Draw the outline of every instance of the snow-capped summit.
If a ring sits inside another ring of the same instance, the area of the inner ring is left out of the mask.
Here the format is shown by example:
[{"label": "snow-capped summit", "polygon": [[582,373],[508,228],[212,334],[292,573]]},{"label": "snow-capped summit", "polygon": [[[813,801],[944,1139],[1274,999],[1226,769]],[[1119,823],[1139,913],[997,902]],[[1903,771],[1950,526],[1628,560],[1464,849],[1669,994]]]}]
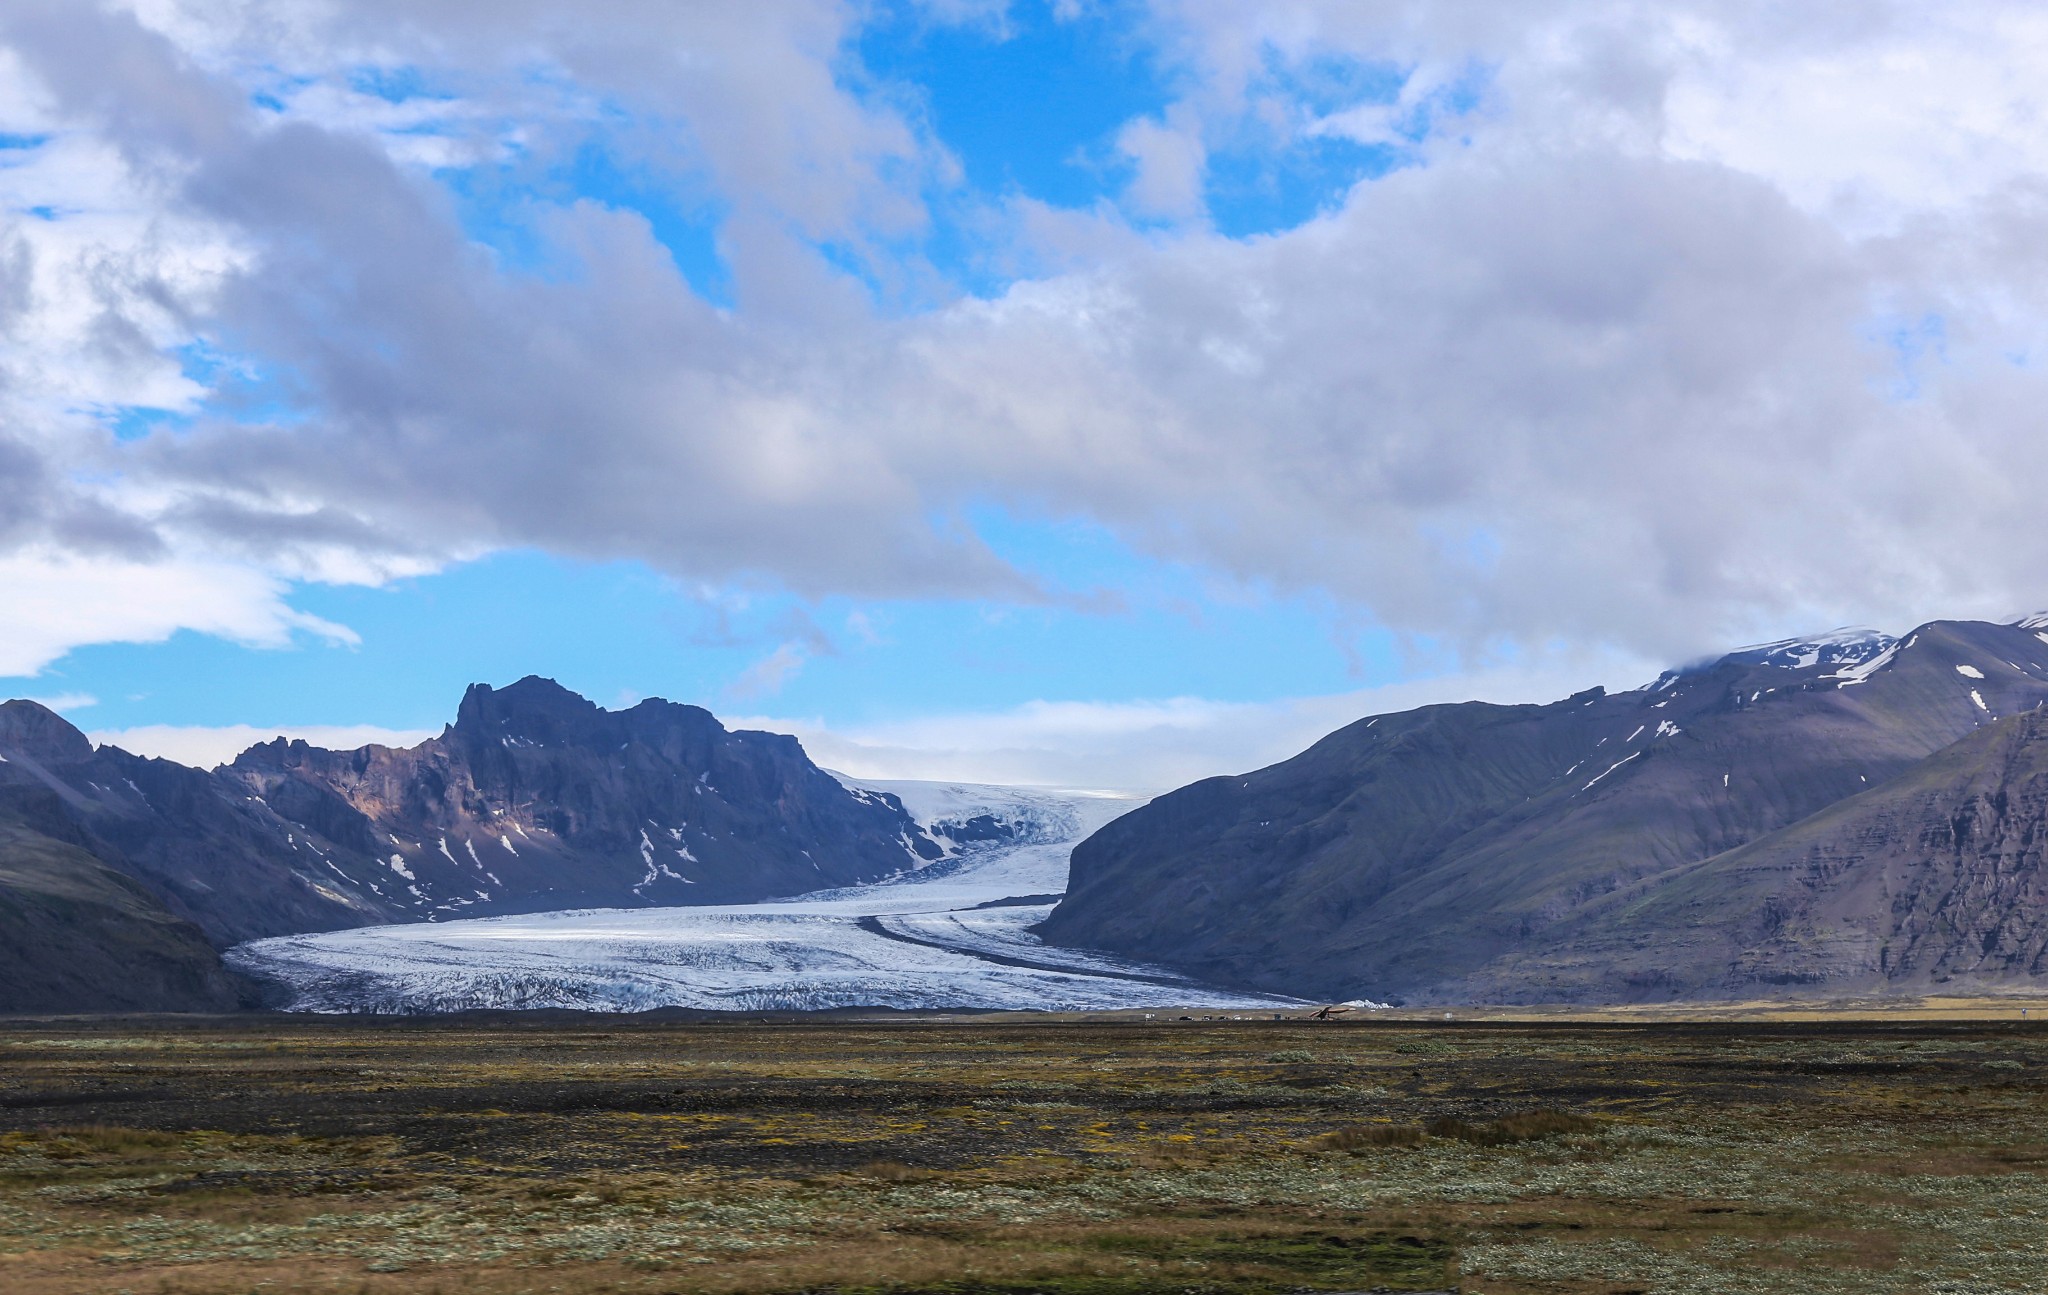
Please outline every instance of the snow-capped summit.
[{"label": "snow-capped summit", "polygon": [[1866,627],[1842,627],[1822,634],[1738,648],[1721,659],[1735,663],[1801,669],[1819,665],[1854,666],[1881,655],[1898,641],[1894,636]]},{"label": "snow-capped summit", "polygon": [[1840,672],[1836,677],[1855,678],[1882,666],[1896,649],[1900,640],[1889,634],[1866,627],[1841,627],[1822,634],[1778,640],[1739,648],[1720,656],[1706,658],[1664,672],[1637,691],[1660,693],[1693,676],[1727,665],[1803,670],[1819,666],[1831,667]]},{"label": "snow-capped summit", "polygon": [[2048,630],[2048,611],[2042,611],[2019,617],[2011,623],[2018,628],[2035,631]]}]

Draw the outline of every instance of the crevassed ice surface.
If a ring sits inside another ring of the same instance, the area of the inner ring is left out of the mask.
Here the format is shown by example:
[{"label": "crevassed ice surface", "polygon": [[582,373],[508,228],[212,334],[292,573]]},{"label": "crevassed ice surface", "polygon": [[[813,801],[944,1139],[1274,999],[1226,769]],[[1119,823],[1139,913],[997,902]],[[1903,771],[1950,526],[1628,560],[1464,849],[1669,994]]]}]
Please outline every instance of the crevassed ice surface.
[{"label": "crevassed ice surface", "polygon": [[877,883],[753,905],[591,910],[386,926],[260,940],[230,950],[230,963],[291,987],[293,1010],[320,1012],[427,1012],[490,1008],[562,1008],[630,1012],[668,1006],[729,1010],[859,1007],[1076,1010],[1157,1006],[1270,1009],[1293,1001],[1215,989],[1156,967],[1045,945],[1029,932],[1065,888],[1069,855],[1076,842],[1145,799],[1132,793],[848,780],[854,789],[891,792],[927,827],[993,814],[1015,829],[1008,840],[956,847],[947,857]]}]

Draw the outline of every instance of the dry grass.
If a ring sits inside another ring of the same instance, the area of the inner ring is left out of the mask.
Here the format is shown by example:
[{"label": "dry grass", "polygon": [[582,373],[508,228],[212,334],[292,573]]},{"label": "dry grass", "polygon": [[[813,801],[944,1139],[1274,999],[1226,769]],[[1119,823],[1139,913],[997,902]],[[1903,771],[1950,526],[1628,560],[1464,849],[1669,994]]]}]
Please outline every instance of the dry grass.
[{"label": "dry grass", "polygon": [[895,1160],[877,1160],[862,1165],[855,1171],[861,1176],[888,1183],[901,1183],[927,1181],[936,1176],[933,1170],[911,1166]]},{"label": "dry grass", "polygon": [[2013,1025],[1545,1025],[1055,1022],[659,1025],[585,1019],[483,1023],[282,1021],[0,1025],[0,1289],[11,1295],[228,1295],[268,1289],[378,1295],[634,1292],[717,1295],[931,1291],[959,1295],[1277,1295],[1284,1291],[1452,1288],[1498,1295],[1632,1290],[1680,1295],[1960,1295],[2048,1290],[2048,1262],[2035,1235],[2048,1200],[2048,1035]]},{"label": "dry grass", "polygon": [[1334,1130],[1313,1140],[1310,1145],[1324,1149],[1348,1151],[1360,1151],[1393,1147],[1412,1147],[1422,1145],[1426,1140],[1425,1130],[1412,1124],[1384,1124],[1380,1125],[1353,1125]]},{"label": "dry grass", "polygon": [[1441,1118],[1430,1122],[1425,1129],[1433,1137],[1454,1139],[1479,1146],[1503,1146],[1572,1134],[1591,1134],[1601,1131],[1601,1122],[1587,1117],[1555,1111],[1536,1111],[1484,1121],[1474,1121],[1452,1117]]}]

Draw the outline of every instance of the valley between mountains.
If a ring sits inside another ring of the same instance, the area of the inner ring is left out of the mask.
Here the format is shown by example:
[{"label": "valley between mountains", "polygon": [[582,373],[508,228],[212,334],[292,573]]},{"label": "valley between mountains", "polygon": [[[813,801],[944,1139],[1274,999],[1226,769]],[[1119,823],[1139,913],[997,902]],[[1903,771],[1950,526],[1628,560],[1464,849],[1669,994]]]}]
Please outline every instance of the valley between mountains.
[{"label": "valley between mountains", "polygon": [[706,710],[655,700],[615,713],[532,676],[503,689],[473,686],[444,734],[415,748],[329,751],[276,740],[209,772],[99,747],[35,702],[0,705],[0,830],[10,831],[0,874],[1,1006],[13,1010],[217,1010],[260,1005],[326,1012],[430,1012],[493,1008],[795,1010],[856,1006],[1081,1009],[1169,1004],[1274,1005],[1275,997],[1209,986],[1163,967],[1043,945],[1032,933],[1064,888],[1067,855],[1076,841],[1137,802],[1127,794],[844,780],[816,767],[790,737],[727,730]]},{"label": "valley between mountains", "polygon": [[2038,990],[2048,977],[2048,616],[2007,623],[1936,621],[1898,637],[1860,630],[1758,646],[1674,670],[1629,693],[1593,689],[1547,705],[1452,704],[1363,718],[1281,764],[1159,795],[849,780],[817,767],[792,737],[726,729],[708,710],[657,700],[610,712],[543,678],[469,689],[444,733],[416,747],[330,751],[278,739],[208,771],[95,745],[58,715],[28,700],[0,704],[0,1011],[293,1009],[326,1012],[426,1012],[505,1007],[751,1010],[853,1007],[1090,1008],[1183,1005],[1265,1012],[1316,999],[1418,1003],[1614,1003]]},{"label": "valley between mountains", "polygon": [[1290,1000],[1218,989],[1164,969],[1106,955],[1047,946],[1034,935],[1064,886],[1068,854],[1077,840],[1138,802],[1128,795],[920,783],[874,783],[848,790],[901,803],[950,853],[873,883],[754,904],[588,910],[372,927],[254,941],[229,951],[231,966],[288,988],[294,1010],[416,1012],[539,1007],[610,1011],[679,1007],[715,1010],[810,1010],[853,1007],[1078,1010],[1192,1004],[1243,1009],[1296,1005]]}]

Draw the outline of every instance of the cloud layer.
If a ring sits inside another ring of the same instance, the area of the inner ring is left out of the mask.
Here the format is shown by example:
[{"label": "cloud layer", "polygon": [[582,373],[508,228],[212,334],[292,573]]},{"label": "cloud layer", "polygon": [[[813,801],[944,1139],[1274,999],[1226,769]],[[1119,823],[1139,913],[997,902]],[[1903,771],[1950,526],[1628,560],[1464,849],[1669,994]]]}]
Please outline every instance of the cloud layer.
[{"label": "cloud layer", "polygon": [[[1469,650],[1540,653],[1561,642],[1671,658],[1797,622],[1892,622],[2048,605],[2048,532],[2038,525],[2048,218],[2041,121],[2048,24],[2031,6],[1568,4],[1155,5],[1139,29],[1172,65],[1182,98],[1104,142],[1132,162],[1128,189],[1088,211],[1055,211],[1021,194],[965,194],[960,165],[902,87],[879,86],[856,65],[859,10],[821,2],[752,7],[519,3],[13,4],[0,7],[0,130],[27,143],[0,156],[0,590],[96,580],[111,611],[49,616],[0,640],[0,669],[32,670],[75,642],[157,637],[180,625],[254,642],[338,630],[290,611],[289,580],[376,581],[513,545],[646,562],[688,581],[761,583],[812,595],[1040,600],[1060,593],[996,556],[967,522],[974,506],[1101,523],[1134,548],[1264,589],[1325,592],[1364,621]],[[1219,234],[1204,188],[1212,158],[1251,139],[1279,151],[1345,138],[1390,159],[1302,224],[1249,238]],[[598,133],[683,205],[713,210],[733,301],[700,294],[645,214],[536,181]],[[983,298],[954,290],[924,251],[940,204],[969,205],[989,259],[1040,268]],[[479,241],[474,189],[509,185],[525,256]],[[1310,82],[1329,65],[1397,70],[1396,95],[1333,100]],[[166,599],[115,595],[141,569],[165,572]],[[163,410],[156,429],[124,427],[113,411]],[[384,94],[365,70],[429,88]]]},{"label": "cloud layer", "polygon": [[1329,695],[1236,703],[1193,698],[1117,703],[1037,702],[1008,710],[943,713],[890,723],[839,727],[801,718],[740,716],[726,719],[727,727],[763,729],[797,736],[815,762],[849,776],[1162,792],[1201,778],[1251,770],[1291,757],[1332,731],[1368,715],[1401,711],[1423,705],[1480,699],[1501,703],[1549,701],[1589,685],[1586,675],[1565,668],[1492,669]]},{"label": "cloud layer", "polygon": [[253,746],[280,738],[306,741],[313,746],[333,750],[353,750],[370,744],[406,749],[437,735],[434,731],[393,729],[366,725],[334,725],[276,726],[244,725],[203,726],[151,725],[123,729],[91,731],[88,735],[96,744],[115,746],[135,754],[171,760],[197,768],[212,768],[230,761]]}]

